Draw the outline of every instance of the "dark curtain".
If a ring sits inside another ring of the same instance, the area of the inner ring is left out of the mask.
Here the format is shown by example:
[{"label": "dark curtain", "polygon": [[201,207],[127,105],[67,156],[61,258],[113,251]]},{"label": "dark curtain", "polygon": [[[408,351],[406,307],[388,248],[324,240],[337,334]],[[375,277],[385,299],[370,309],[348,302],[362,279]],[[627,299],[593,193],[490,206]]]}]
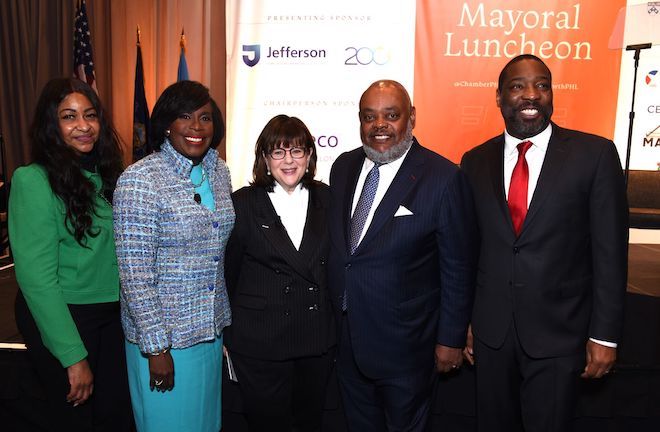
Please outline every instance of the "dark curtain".
[{"label": "dark curtain", "polygon": [[9,180],[14,169],[30,162],[30,152],[27,135],[32,119],[32,115],[36,100],[43,86],[50,78],[58,76],[68,76],[72,74],[72,31],[76,0],[53,1],[49,0],[2,0],[0,4],[0,129],[4,140],[7,172],[4,177]]}]

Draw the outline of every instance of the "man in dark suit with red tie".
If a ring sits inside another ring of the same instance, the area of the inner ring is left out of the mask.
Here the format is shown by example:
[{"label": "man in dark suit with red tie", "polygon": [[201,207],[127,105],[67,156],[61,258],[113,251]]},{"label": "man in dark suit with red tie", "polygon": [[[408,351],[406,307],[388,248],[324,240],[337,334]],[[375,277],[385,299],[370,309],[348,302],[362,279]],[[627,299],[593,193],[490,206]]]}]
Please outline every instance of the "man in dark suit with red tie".
[{"label": "man in dark suit with red tie", "polygon": [[334,163],[330,178],[331,193],[330,226],[331,250],[328,263],[329,286],[340,329],[337,369],[348,430],[361,432],[408,431],[423,431],[427,421],[436,370],[446,372],[460,366],[472,301],[476,256],[476,225],[472,199],[467,179],[454,163],[421,146],[411,133],[415,125],[415,110],[404,87],[396,81],[382,80],[371,84],[361,97],[359,115],[362,147],[343,154]]},{"label": "man in dark suit with red tie", "polygon": [[460,166],[469,177],[474,196],[481,239],[474,307],[471,328],[473,336],[465,351],[467,359],[476,363],[478,424],[480,431],[497,432],[571,431],[579,378],[600,378],[613,368],[621,332],[623,304],[627,276],[628,210],[621,166],[614,143],[604,138],[560,127],[550,121],[553,110],[552,79],[550,69],[534,55],[522,55],[512,59],[501,72],[496,97],[507,131],[465,154]]}]

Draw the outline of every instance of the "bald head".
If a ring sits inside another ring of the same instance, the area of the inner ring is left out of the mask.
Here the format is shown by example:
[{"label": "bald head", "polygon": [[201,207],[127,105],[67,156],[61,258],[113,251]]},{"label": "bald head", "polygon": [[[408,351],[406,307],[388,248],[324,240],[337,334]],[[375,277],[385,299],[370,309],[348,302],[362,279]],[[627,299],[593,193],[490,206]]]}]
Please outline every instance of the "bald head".
[{"label": "bald head", "polygon": [[360,122],[360,132],[364,150],[369,158],[375,162],[388,163],[401,157],[413,143],[412,129],[415,125],[415,109],[412,105],[408,92],[400,83],[392,80],[380,80],[371,84],[362,95],[360,102],[359,118]]},{"label": "bald head", "polygon": [[372,83],[365,91],[362,95],[360,101],[360,111],[362,108],[364,99],[367,94],[371,92],[377,91],[381,91],[387,88],[391,88],[395,91],[400,93],[400,96],[410,110],[412,107],[412,103],[409,95],[407,91],[403,85],[396,81],[392,80],[379,80]]}]

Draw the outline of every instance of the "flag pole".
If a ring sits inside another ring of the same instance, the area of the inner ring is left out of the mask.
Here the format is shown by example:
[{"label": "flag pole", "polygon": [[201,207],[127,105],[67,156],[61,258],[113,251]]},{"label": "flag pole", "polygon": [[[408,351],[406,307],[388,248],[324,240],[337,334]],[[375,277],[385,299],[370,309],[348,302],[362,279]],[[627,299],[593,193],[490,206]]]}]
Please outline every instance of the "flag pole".
[{"label": "flag pole", "polygon": [[185,35],[184,28],[182,25],[182,28],[180,38],[180,47],[183,51],[185,54]]}]

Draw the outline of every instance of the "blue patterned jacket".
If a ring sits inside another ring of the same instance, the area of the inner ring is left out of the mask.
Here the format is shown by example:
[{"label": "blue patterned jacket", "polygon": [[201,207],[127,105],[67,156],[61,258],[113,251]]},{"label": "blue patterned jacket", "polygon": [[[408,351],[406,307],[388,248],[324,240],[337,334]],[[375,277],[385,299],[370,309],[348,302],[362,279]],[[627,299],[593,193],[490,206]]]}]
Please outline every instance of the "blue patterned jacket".
[{"label": "blue patterned jacket", "polygon": [[231,189],[228,167],[214,149],[210,149],[201,164],[208,175],[216,206],[215,212],[194,201],[194,187],[189,177],[192,165],[165,140],[160,151],[150,155],[128,167],[119,180],[114,195],[114,216],[115,238],[121,285],[120,298],[123,329],[127,340],[137,344],[143,353],[155,353],[168,347],[185,348],[207,340],[214,340],[231,321],[231,313],[227,295],[223,268],[226,243],[234,225],[235,215],[230,195]]}]

